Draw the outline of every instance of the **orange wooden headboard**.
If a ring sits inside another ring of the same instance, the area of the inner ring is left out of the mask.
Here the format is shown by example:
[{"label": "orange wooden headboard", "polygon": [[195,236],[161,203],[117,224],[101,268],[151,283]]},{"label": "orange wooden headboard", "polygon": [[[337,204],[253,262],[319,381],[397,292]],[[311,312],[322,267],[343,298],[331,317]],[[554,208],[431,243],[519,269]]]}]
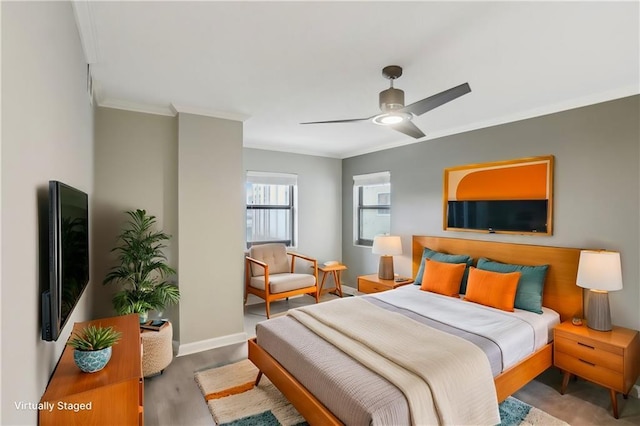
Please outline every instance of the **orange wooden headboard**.
[{"label": "orange wooden headboard", "polygon": [[412,258],[413,276],[415,277],[420,264],[423,248],[427,247],[433,250],[445,253],[470,255],[476,263],[478,258],[483,257],[499,262],[534,266],[548,264],[549,268],[547,274],[543,294],[543,305],[552,309],[559,313],[563,321],[575,316],[582,317],[583,311],[583,290],[576,285],[576,279],[580,249],[485,241],[442,237],[420,236],[413,236],[412,243]]}]

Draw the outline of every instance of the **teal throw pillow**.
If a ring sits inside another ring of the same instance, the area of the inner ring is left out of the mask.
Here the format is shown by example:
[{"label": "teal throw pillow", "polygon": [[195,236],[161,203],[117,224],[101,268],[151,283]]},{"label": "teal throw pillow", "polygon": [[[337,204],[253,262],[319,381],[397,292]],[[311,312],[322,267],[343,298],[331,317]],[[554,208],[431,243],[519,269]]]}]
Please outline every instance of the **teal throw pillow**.
[{"label": "teal throw pillow", "polygon": [[484,258],[479,258],[477,265],[478,269],[503,273],[516,272],[521,272],[521,276],[519,280],[515,298],[514,307],[540,314],[542,314],[542,303],[543,289],[546,275],[549,265],[532,266],[509,264],[497,262]]},{"label": "teal throw pillow", "polygon": [[466,291],[467,280],[469,271],[469,267],[473,264],[473,259],[467,255],[455,255],[438,252],[425,247],[422,256],[419,268],[414,281],[414,285],[421,285],[424,273],[426,258],[439,262],[456,264],[465,263],[467,266],[463,275],[460,288],[460,293],[464,294]]}]

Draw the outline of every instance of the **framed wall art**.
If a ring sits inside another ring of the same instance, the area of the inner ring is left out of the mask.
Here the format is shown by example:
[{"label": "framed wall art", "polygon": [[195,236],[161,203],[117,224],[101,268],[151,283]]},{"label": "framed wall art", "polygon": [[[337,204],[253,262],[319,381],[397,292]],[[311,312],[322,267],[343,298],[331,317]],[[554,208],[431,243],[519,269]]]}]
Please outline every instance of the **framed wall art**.
[{"label": "framed wall art", "polygon": [[444,230],[521,234],[552,235],[553,187],[553,169],[554,157],[549,155],[453,167],[444,169],[443,212],[443,226]]}]

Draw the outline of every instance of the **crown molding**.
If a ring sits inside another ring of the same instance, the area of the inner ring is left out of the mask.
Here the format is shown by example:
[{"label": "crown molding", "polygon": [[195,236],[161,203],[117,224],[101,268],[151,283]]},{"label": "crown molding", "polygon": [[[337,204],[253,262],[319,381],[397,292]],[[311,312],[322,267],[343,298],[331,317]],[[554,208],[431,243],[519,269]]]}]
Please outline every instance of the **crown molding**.
[{"label": "crown molding", "polygon": [[74,0],[71,3],[80,37],[85,59],[88,64],[93,64],[98,62],[98,52],[95,34],[96,34],[95,24],[91,10],[90,1],[86,0]]},{"label": "crown molding", "polygon": [[336,153],[318,150],[297,148],[293,147],[285,147],[274,145],[258,144],[250,142],[244,141],[243,143],[243,147],[252,149],[270,151],[281,152],[290,154],[305,155],[330,158],[341,159],[345,158],[341,155]]},{"label": "crown molding", "polygon": [[172,108],[160,106],[133,102],[109,98],[109,99],[98,100],[98,106],[108,108],[118,109],[137,112],[174,117],[176,115]]},{"label": "crown molding", "polygon": [[250,118],[250,115],[244,113],[223,111],[218,110],[195,107],[186,106],[172,103],[170,106],[171,111],[176,115],[179,113],[183,113],[204,116],[223,119],[243,122]]},{"label": "crown molding", "polygon": [[98,85],[98,92],[96,98],[97,104],[101,107],[125,110],[165,116],[177,116],[178,113],[184,113],[210,117],[243,122],[251,116],[244,114],[205,109],[201,108],[180,106],[173,104],[166,106],[162,106],[140,103],[124,100],[111,98],[103,99],[101,85]]}]

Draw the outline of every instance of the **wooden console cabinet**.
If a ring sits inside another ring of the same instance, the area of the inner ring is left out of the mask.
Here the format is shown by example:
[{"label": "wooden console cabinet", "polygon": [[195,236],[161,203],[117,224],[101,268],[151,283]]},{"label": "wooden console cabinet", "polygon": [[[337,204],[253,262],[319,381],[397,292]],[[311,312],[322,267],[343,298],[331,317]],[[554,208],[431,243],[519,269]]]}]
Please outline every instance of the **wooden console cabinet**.
[{"label": "wooden console cabinet", "polygon": [[112,357],[103,370],[93,373],[83,373],[75,364],[73,358],[73,348],[67,346],[63,353],[40,402],[39,424],[43,426],[50,425],[143,425],[144,419],[143,405],[144,395],[144,388],[141,359],[141,343],[138,314],[107,318],[74,324],[75,331],[89,324],[111,326],[122,333],[122,337],[112,350]]}]

